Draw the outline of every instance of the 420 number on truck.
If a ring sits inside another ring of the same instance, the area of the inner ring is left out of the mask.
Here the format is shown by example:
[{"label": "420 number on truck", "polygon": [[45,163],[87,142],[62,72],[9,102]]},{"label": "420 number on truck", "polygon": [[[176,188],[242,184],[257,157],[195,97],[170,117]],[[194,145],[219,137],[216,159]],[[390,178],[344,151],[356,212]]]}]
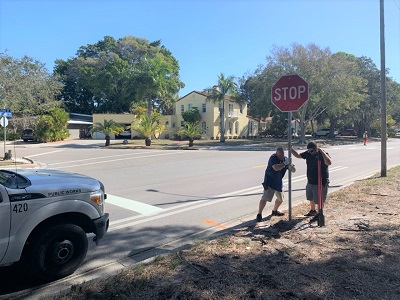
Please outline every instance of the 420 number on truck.
[{"label": "420 number on truck", "polygon": [[108,229],[109,217],[104,211],[104,203],[106,196],[103,184],[96,179],[83,175],[55,170],[40,169],[42,170],[19,170],[15,172],[7,170],[0,170],[0,267],[10,265],[23,259],[33,274],[47,280],[57,279],[72,274],[82,263],[86,255],[88,247],[87,233],[94,233],[94,240],[96,244],[104,235]]}]

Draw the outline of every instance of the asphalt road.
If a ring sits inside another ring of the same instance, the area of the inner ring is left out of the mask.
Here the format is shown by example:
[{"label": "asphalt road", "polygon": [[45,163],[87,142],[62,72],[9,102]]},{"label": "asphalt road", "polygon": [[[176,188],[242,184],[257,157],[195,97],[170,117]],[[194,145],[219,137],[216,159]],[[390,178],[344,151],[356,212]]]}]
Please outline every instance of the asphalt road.
[{"label": "asphalt road", "polygon": [[[40,144],[18,143],[12,149],[14,157],[28,157],[37,161],[40,167],[80,173],[97,178],[104,183],[108,196],[106,207],[111,219],[109,232],[97,248],[92,242],[83,266],[72,276],[46,287],[50,292],[59,289],[80,281],[81,275],[87,280],[156,255],[170,251],[176,247],[215,232],[227,230],[236,224],[255,218],[262,191],[261,183],[263,179],[266,164],[273,151],[221,151],[199,150],[195,151],[181,150],[128,150],[99,148],[101,141],[73,141],[68,143]],[[380,171],[380,143],[369,143],[366,147],[361,144],[335,146],[323,148],[331,155],[333,163],[330,169],[331,192],[355,181]],[[293,205],[305,200],[306,168],[304,160],[292,158],[298,171],[292,175],[292,199]],[[9,288],[2,293],[18,293],[27,288],[37,287],[35,283],[15,284],[15,277],[19,275],[12,269],[0,270],[2,284],[10,282]],[[400,139],[392,139],[387,142],[388,167],[400,164]],[[272,205],[268,204],[264,212],[265,217],[270,214]],[[288,195],[282,209],[287,209]],[[288,187],[286,175],[285,188]],[[329,209],[329,201],[325,208]]]}]

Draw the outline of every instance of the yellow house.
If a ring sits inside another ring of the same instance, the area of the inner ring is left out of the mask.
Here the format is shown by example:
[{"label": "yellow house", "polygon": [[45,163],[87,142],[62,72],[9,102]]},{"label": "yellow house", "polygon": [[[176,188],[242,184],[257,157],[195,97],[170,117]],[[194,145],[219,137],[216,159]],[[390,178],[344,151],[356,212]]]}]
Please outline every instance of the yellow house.
[{"label": "yellow house", "polygon": [[[175,113],[171,115],[162,116],[161,121],[165,127],[165,131],[160,134],[157,138],[170,139],[176,134],[183,125],[184,121],[182,115],[182,113],[193,108],[197,108],[201,115],[200,127],[204,138],[213,139],[218,139],[220,136],[220,108],[223,104],[207,100],[207,94],[200,91],[192,91],[178,100],[175,104]],[[224,113],[225,125],[225,135],[227,139],[253,137],[258,135],[258,123],[256,119],[247,116],[247,105],[241,105],[232,100],[227,97],[224,101],[225,115]],[[93,117],[93,123],[101,122],[105,119],[112,119],[117,123],[127,126],[133,126],[134,114],[95,114]],[[130,135],[130,139],[140,135],[134,131],[128,132],[127,130],[124,134]],[[98,133],[94,133],[92,138],[99,139],[103,139],[104,135]],[[115,138],[115,135],[110,138]]]}]

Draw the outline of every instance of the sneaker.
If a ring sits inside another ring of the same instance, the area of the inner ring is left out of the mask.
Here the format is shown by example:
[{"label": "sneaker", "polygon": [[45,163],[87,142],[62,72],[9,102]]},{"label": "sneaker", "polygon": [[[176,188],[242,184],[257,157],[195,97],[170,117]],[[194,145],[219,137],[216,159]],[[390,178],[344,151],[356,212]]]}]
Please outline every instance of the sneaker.
[{"label": "sneaker", "polygon": [[277,211],[275,211],[273,210],[271,215],[274,216],[283,216],[284,214],[284,213]]},{"label": "sneaker", "polygon": [[262,215],[261,214],[257,214],[256,219],[257,222],[262,222]]},{"label": "sneaker", "polygon": [[318,212],[314,217],[310,219],[309,223],[317,222],[319,217],[319,216]]},{"label": "sneaker", "polygon": [[303,215],[307,217],[313,216],[316,216],[317,214],[316,210],[310,210],[307,214]]}]

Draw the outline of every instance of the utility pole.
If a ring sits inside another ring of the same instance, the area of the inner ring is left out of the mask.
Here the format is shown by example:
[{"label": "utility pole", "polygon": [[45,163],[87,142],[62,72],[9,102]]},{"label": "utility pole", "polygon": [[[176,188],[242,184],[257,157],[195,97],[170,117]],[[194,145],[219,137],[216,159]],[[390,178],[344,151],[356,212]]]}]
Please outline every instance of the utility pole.
[{"label": "utility pole", "polygon": [[385,56],[385,52],[384,19],[384,0],[380,0],[380,43],[381,65],[381,125],[381,177],[387,177],[387,118],[386,113],[387,115],[386,90],[386,79]]}]

